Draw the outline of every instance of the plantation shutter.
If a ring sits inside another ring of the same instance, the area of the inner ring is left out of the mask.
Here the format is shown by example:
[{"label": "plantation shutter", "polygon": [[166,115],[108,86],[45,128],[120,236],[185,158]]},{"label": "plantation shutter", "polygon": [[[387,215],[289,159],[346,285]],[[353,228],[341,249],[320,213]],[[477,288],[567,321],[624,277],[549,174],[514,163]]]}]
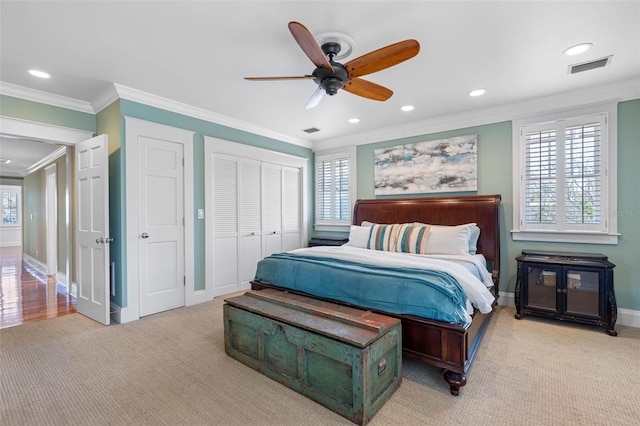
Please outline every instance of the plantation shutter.
[{"label": "plantation shutter", "polygon": [[525,135],[526,158],[525,163],[525,221],[529,224],[552,224],[557,222],[557,201],[556,197],[557,189],[556,144],[556,131],[552,129],[530,132]]},{"label": "plantation shutter", "polygon": [[335,203],[334,219],[341,221],[349,221],[349,157],[344,157],[342,158],[337,158],[335,162],[335,169],[334,173],[335,185],[334,203]]},{"label": "plantation shutter", "polygon": [[322,221],[331,220],[331,215],[332,211],[331,206],[331,188],[332,184],[331,161],[330,159],[318,160],[316,164],[317,176],[317,220]]},{"label": "plantation shutter", "polygon": [[601,211],[602,207],[601,198],[602,163],[601,152],[601,128],[600,123],[590,123],[590,124],[567,127],[565,133],[565,220],[567,224],[601,224]]}]

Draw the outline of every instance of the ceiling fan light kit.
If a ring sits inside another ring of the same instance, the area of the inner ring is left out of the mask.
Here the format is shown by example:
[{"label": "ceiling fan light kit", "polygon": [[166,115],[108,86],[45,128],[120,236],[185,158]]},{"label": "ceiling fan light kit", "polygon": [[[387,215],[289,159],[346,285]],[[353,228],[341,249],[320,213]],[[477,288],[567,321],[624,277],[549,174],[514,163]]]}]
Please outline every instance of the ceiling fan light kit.
[{"label": "ceiling fan light kit", "polygon": [[[362,76],[382,70],[398,64],[411,58],[418,54],[421,45],[415,40],[407,40],[392,44],[369,53],[343,64],[333,61],[341,57],[347,57],[353,47],[352,39],[348,41],[347,36],[337,33],[328,33],[318,38],[324,42],[320,45],[306,27],[298,22],[292,21],[289,25],[289,30],[299,46],[316,67],[312,74],[303,76],[281,77],[246,77],[246,79],[256,81],[303,79],[312,79],[319,86],[306,105],[306,109],[312,108],[318,105],[325,95],[334,96],[341,88],[353,94],[369,99],[380,101],[385,101],[390,98],[393,93],[390,89],[360,78]],[[343,47],[347,47],[348,52],[339,57]]]}]

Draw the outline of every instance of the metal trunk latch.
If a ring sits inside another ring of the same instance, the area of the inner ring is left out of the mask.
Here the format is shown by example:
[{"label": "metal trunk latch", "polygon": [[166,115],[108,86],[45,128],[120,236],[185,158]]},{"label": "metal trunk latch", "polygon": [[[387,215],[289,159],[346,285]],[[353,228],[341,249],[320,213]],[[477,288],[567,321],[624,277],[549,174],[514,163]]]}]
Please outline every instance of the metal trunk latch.
[{"label": "metal trunk latch", "polygon": [[378,375],[381,375],[386,371],[387,367],[387,363],[385,358],[381,358],[381,359],[378,363]]}]

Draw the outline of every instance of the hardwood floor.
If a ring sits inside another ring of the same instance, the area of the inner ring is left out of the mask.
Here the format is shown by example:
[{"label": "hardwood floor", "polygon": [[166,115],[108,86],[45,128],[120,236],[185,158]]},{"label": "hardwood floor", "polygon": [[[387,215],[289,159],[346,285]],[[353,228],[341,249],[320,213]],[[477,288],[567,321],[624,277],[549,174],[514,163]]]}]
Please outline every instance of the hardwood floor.
[{"label": "hardwood floor", "polygon": [[65,287],[56,283],[54,278],[43,275],[24,263],[22,259],[22,247],[0,247],[0,268],[1,272],[0,293],[0,329],[30,322],[43,320],[69,314],[76,312],[76,298],[69,295]]}]

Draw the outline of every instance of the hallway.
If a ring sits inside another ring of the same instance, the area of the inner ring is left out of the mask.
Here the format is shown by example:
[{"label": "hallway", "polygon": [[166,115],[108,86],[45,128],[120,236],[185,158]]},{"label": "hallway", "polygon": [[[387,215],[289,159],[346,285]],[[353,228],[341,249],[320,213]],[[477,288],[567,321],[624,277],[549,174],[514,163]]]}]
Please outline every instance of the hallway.
[{"label": "hallway", "polygon": [[25,323],[43,320],[69,314],[76,312],[76,298],[69,295],[65,287],[56,283],[53,277],[47,277],[25,264],[22,260],[22,247],[0,247],[0,268],[1,272],[0,293],[0,329]]}]

